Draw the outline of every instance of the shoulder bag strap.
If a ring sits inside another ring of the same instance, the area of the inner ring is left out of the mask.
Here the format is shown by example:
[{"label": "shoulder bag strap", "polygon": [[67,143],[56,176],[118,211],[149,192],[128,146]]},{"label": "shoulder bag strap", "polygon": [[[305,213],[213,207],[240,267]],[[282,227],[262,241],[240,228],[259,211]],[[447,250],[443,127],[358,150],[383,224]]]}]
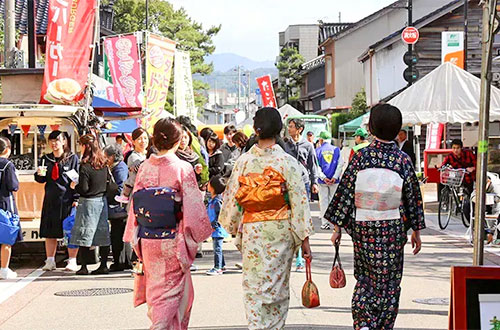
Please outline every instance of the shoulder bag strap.
[{"label": "shoulder bag strap", "polygon": [[339,248],[339,244],[335,244],[335,254],[334,261],[332,266],[332,270],[334,268],[337,263],[341,269],[342,267],[340,259]]}]

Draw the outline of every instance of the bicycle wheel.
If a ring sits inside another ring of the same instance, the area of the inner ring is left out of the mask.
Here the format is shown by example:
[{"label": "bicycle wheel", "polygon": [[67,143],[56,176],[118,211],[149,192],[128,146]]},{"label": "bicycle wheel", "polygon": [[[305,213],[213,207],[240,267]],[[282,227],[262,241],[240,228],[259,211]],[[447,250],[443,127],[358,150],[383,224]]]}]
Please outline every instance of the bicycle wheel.
[{"label": "bicycle wheel", "polygon": [[453,211],[453,200],[452,193],[449,187],[445,186],[442,190],[440,196],[438,212],[438,223],[441,230],[445,230],[448,225]]},{"label": "bicycle wheel", "polygon": [[470,225],[470,218],[471,214],[470,211],[471,205],[469,197],[466,195],[465,195],[462,201],[461,210],[460,208],[461,218],[463,223],[466,228],[468,228]]}]

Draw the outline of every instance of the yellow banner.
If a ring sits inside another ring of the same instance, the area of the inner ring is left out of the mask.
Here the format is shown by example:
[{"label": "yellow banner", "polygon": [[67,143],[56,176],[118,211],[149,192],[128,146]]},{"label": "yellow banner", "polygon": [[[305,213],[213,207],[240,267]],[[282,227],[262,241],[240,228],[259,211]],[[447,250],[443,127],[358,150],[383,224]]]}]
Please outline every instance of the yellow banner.
[{"label": "yellow banner", "polygon": [[164,108],[167,96],[172,69],[176,43],[170,39],[159,36],[148,34],[147,41],[146,66],[146,81],[145,85],[146,91],[146,107],[150,114],[142,120],[142,125],[151,135],[155,123],[160,119],[167,117],[169,115]]}]

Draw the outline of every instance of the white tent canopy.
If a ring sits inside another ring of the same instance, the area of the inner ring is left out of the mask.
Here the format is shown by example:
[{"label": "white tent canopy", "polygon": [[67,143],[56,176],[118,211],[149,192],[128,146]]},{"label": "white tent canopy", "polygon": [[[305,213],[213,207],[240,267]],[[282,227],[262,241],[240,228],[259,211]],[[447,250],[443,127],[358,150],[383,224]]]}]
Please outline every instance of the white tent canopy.
[{"label": "white tent canopy", "polygon": [[[432,71],[420,80],[391,100],[388,103],[399,108],[403,116],[403,124],[425,124],[433,122],[446,123],[459,123],[474,122],[479,120],[479,111],[480,79],[453,64],[448,62],[441,65]],[[500,120],[500,89],[491,86],[490,121]]]},{"label": "white tent canopy", "polygon": [[304,114],[302,113],[290,105],[288,104],[286,104],[284,105],[278,109],[279,112],[283,121],[288,117],[295,116],[300,116]]}]

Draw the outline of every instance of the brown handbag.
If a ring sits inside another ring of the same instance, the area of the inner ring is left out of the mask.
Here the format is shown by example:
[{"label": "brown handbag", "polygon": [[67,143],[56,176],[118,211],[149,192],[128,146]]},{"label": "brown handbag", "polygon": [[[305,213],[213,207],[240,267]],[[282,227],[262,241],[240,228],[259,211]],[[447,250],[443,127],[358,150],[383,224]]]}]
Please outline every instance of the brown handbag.
[{"label": "brown handbag", "polygon": [[308,308],[312,308],[316,307],[320,305],[319,292],[317,286],[312,282],[311,269],[311,262],[310,258],[306,258],[306,281],[303,287],[302,292],[302,303],[304,307]]},{"label": "brown handbag", "polygon": [[330,275],[329,281],[332,288],[342,288],[346,286],[346,279],[344,271],[341,264],[339,253],[339,244],[335,244],[335,256]]}]

